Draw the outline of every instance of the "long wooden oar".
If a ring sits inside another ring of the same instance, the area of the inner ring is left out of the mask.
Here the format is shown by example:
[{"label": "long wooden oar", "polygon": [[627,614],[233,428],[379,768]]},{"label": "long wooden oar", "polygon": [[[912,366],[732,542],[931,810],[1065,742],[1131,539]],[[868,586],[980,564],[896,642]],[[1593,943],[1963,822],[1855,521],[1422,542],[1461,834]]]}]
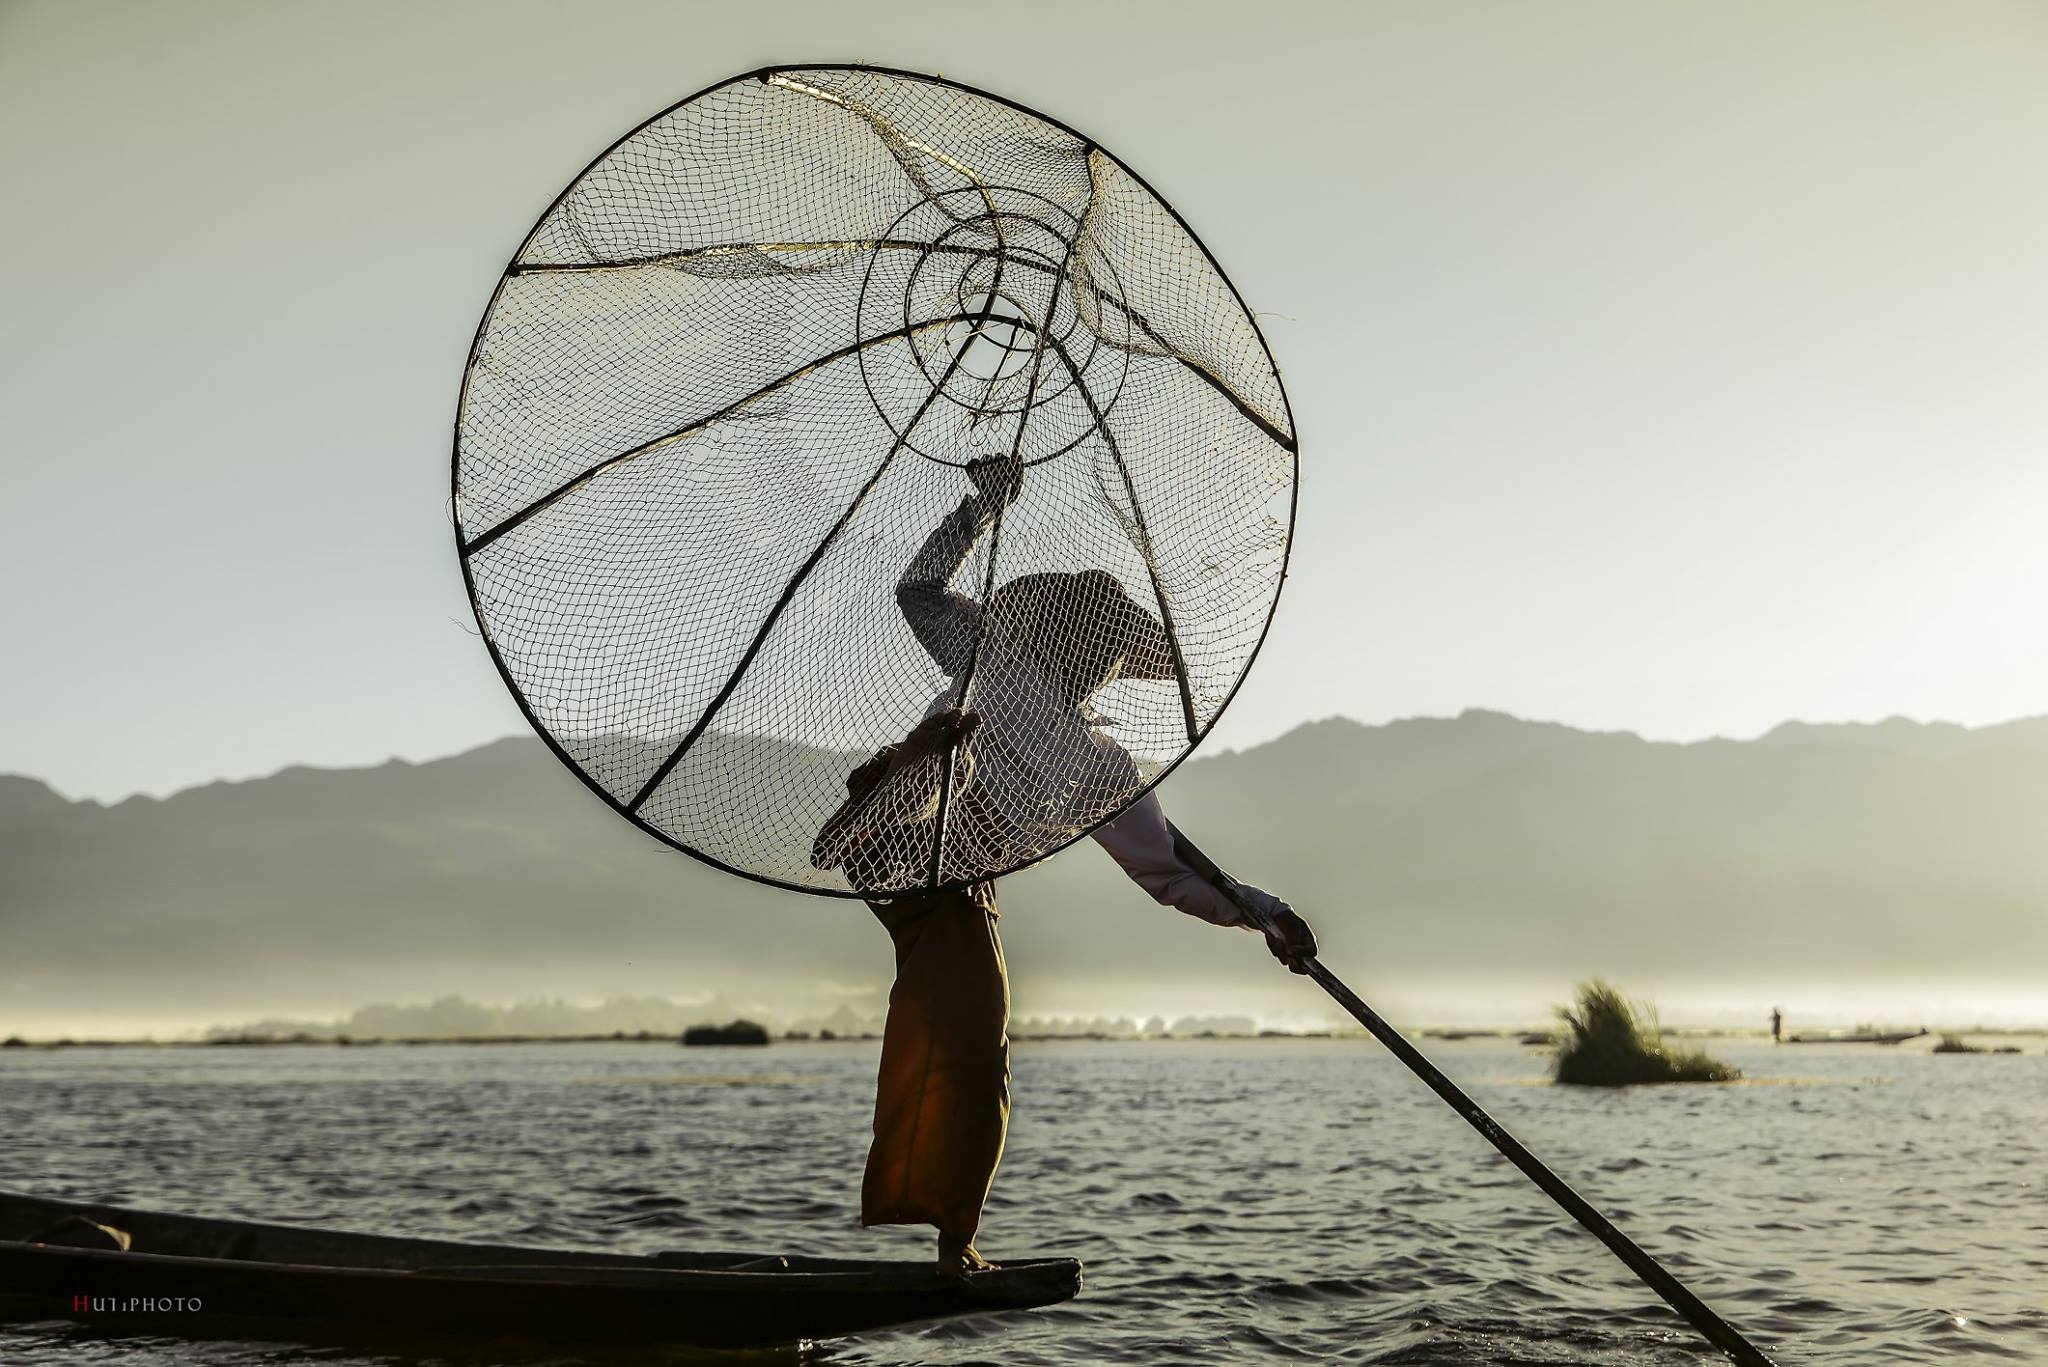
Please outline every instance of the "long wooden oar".
[{"label": "long wooden oar", "polygon": [[[1718,1349],[1740,1367],[1775,1367],[1774,1363],[1521,1144],[1402,1035],[1315,958],[1307,958],[1300,968],[1484,1137]],[[1181,858],[1229,896],[1263,932],[1272,928],[1261,906],[1245,896],[1240,885],[1174,827],[1173,837]]]}]

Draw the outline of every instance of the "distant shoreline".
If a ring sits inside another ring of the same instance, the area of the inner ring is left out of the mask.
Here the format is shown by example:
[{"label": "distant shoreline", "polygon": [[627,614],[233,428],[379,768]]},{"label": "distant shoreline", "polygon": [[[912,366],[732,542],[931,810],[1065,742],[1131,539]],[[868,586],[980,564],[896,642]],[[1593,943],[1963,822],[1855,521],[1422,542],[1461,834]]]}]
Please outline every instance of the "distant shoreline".
[{"label": "distant shoreline", "polygon": [[[0,1053],[10,1050],[141,1048],[168,1049],[231,1049],[313,1046],[337,1048],[622,1043],[681,1047],[681,1033],[644,1031],[589,1034],[530,1034],[372,1037],[330,1036],[258,1036],[187,1040],[159,1040],[143,1038],[80,1038],[30,1039],[14,1035],[0,1042]],[[1131,1035],[1094,1032],[1014,1033],[1009,1037],[1016,1043],[1065,1042],[1178,1043],[1219,1041],[1294,1040],[1360,1041],[1371,1037],[1357,1028],[1295,1031],[1269,1028],[1253,1032],[1204,1032]],[[1402,1031],[1407,1037],[1439,1043],[1479,1040],[1515,1043],[1531,1048],[1549,1047],[1551,1031],[1540,1029],[1475,1029],[1427,1027]],[[1768,1040],[1769,1032],[1760,1030],[1668,1028],[1661,1032],[1667,1037]],[[826,1037],[803,1034],[774,1036],[772,1044],[880,1042],[880,1033],[840,1033]],[[1934,1037],[1944,1033],[1980,1037],[2048,1037],[2048,1027],[2010,1027],[1933,1031]],[[762,1047],[739,1045],[699,1045],[691,1047]],[[1871,1044],[1872,1049],[1898,1046]]]},{"label": "distant shoreline", "polygon": [[[258,1048],[296,1046],[345,1047],[623,1043],[680,1046],[680,1033],[633,1032],[594,1034],[356,1037],[288,1036],[240,1037],[192,1040],[118,1039],[44,1039],[8,1038],[0,1048],[38,1049],[81,1048],[164,1048],[177,1049]],[[1202,1032],[1193,1034],[1115,1035],[1100,1033],[1027,1033],[1010,1035],[1012,1042],[1076,1041],[1152,1043],[1275,1038],[1300,1039],[1367,1039],[1364,1031],[1301,1031],[1266,1030],[1249,1033]],[[880,1042],[879,1032],[837,1034],[823,1039],[816,1036],[776,1036],[772,1044]],[[689,1047],[762,1047],[757,1045],[690,1045]]]}]

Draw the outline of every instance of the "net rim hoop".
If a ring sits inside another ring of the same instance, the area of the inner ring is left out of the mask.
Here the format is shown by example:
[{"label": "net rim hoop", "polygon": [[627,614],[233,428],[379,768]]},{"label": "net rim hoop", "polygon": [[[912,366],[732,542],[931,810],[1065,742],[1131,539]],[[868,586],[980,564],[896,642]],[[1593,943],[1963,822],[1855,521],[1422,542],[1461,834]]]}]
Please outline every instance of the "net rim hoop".
[{"label": "net rim hoop", "polygon": [[[936,74],[859,62],[788,62],[744,71],[721,79],[669,104],[616,138],[575,174],[541,211],[501,271],[467,349],[452,425],[448,514],[464,592],[490,658],[524,719],[562,766],[617,815],[637,829],[698,862],[755,883],[812,896],[846,900],[869,900],[862,892],[798,883],[734,866],[643,821],[582,768],[535,713],[499,650],[480,606],[457,506],[461,475],[462,420],[481,347],[506,286],[543,225],[590,173],[641,132],[678,110],[718,90],[751,78],[764,83],[777,74],[804,71],[862,72],[936,85],[985,99],[1042,122],[1079,140],[1090,153],[1102,147],[1096,140],[1063,121],[998,93]],[[1117,159],[1117,167],[1169,214],[1225,285],[1253,333],[1276,380],[1290,441],[1283,444],[1290,468],[1288,525],[1281,549],[1279,579],[1256,641],[1234,683],[1195,739],[1117,807],[1085,830],[1051,845],[1025,863],[983,877],[951,880],[873,900],[888,901],[967,889],[1038,865],[1092,834],[1144,799],[1201,747],[1243,687],[1268,638],[1288,576],[1299,511],[1299,427],[1268,338],[1235,282],[1175,205],[1132,167]]]}]

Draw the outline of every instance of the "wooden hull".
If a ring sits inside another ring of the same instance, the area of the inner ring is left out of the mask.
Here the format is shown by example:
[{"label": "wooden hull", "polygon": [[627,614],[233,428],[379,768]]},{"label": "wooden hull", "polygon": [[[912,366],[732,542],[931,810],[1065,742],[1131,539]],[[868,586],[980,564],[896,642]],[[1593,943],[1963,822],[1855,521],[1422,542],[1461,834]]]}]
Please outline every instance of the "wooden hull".
[{"label": "wooden hull", "polygon": [[[940,1277],[927,1264],[715,1253],[620,1255],[422,1240],[194,1217],[0,1194],[0,1290],[12,1297],[11,1317],[80,1318],[99,1332],[175,1333],[191,1337],[237,1337],[251,1320],[352,1331],[400,1330],[477,1339],[510,1336],[558,1341],[758,1347],[834,1338],[913,1322],[1054,1304],[1078,1294],[1082,1268],[1070,1258],[1017,1262],[963,1279]],[[125,1230],[134,1237],[129,1251],[47,1246],[32,1238],[72,1214]]]}]

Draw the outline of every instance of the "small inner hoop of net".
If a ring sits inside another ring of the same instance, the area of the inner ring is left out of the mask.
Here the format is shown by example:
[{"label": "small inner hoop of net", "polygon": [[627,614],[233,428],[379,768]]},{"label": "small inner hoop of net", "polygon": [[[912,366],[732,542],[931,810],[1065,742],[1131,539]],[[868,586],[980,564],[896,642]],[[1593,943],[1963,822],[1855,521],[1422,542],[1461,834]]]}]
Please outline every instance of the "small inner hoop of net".
[{"label": "small inner hoop of net", "polygon": [[637,128],[586,169],[541,218],[506,271],[477,334],[458,412],[454,466],[458,547],[479,624],[514,697],[555,752],[620,814],[671,845],[744,876],[817,894],[882,898],[965,886],[1026,866],[1114,818],[1201,741],[1246,674],[1272,616],[1291,538],[1296,446],[1286,395],[1256,323],[1205,248],[1146,183],[1087,138],[1011,102],[935,78],[863,67],[821,66],[755,72],[701,92]]}]

